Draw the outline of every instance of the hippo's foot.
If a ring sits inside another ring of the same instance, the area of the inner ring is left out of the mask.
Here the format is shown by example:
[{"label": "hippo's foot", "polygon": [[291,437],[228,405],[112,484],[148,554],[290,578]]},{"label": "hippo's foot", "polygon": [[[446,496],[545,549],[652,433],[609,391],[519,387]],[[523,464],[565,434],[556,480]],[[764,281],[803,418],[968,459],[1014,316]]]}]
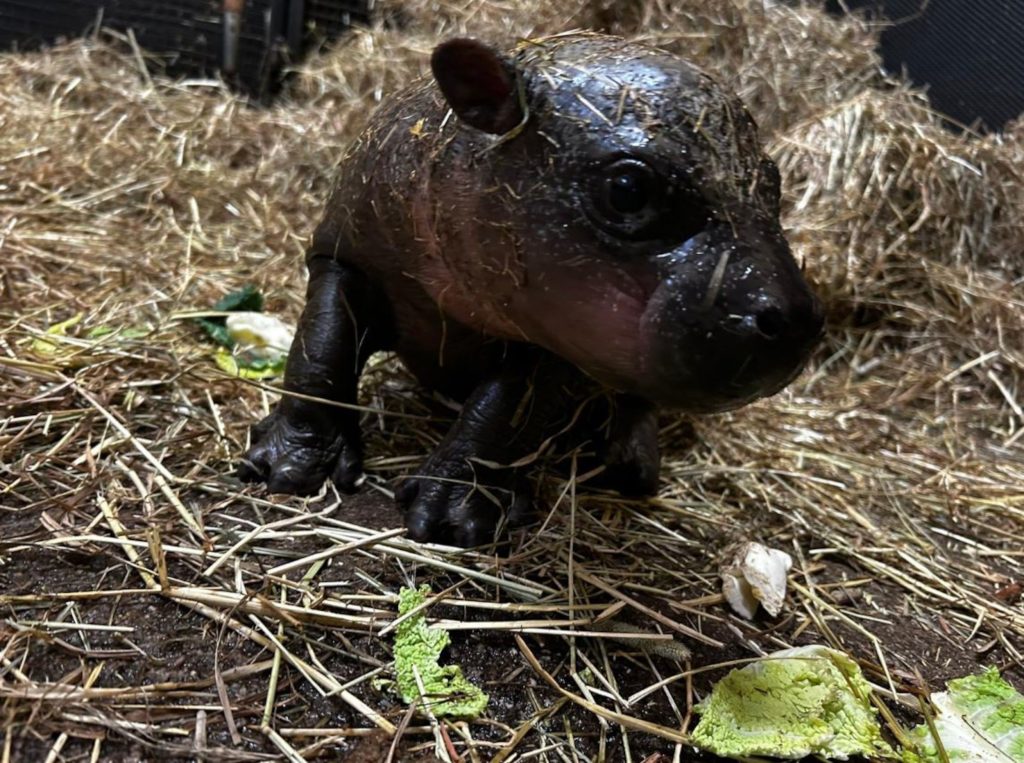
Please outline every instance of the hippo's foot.
[{"label": "hippo's foot", "polygon": [[283,402],[268,416],[252,428],[252,445],[239,464],[237,471],[238,478],[247,482],[265,481],[270,492],[306,495],[315,494],[328,476],[342,492],[354,492],[362,476],[362,449],[358,426],[348,426],[330,411],[285,411]]},{"label": "hippo's foot", "polygon": [[653,435],[649,437],[640,432],[635,432],[609,443],[605,456],[606,469],[600,481],[626,496],[650,496],[657,493],[659,481],[660,458],[655,429]]},{"label": "hippo's foot", "polygon": [[603,449],[604,472],[598,475],[591,484],[595,486],[613,489],[626,496],[650,496],[657,493],[659,480],[660,458],[657,417],[653,408],[636,404],[626,400],[620,400],[618,412]]},{"label": "hippo's foot", "polygon": [[404,511],[409,538],[423,542],[429,541],[468,547],[480,545],[494,541],[497,527],[503,511],[507,512],[509,525],[522,525],[531,517],[531,493],[528,482],[510,468],[496,469],[469,460],[461,447],[457,452],[442,445],[427,459],[420,472],[404,479],[396,493],[396,502]]}]

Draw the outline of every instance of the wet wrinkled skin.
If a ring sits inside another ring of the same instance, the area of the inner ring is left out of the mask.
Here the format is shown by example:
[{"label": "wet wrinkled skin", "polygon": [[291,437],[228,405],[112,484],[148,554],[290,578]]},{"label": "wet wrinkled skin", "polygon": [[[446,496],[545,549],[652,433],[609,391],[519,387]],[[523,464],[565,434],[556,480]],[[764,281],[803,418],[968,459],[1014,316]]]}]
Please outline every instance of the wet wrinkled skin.
[{"label": "wet wrinkled skin", "polygon": [[[799,373],[822,330],[822,311],[790,253],[779,224],[779,172],[761,150],[754,122],[740,102],[697,68],[673,55],[611,37],[576,33],[524,43],[506,55],[469,39],[439,45],[432,58],[433,78],[416,84],[379,108],[367,130],[343,158],[338,184],[310,246],[307,302],[287,365],[287,390],[352,404],[364,360],[372,351],[394,350],[424,385],[465,401],[455,425],[417,473],[396,491],[412,537],[473,545],[492,538],[503,508],[514,522],[528,517],[530,491],[521,473],[539,447],[569,429],[606,463],[605,481],[630,494],[652,493],[658,485],[657,407],[703,412],[729,410],[778,391]],[[357,412],[286,396],[269,418],[253,429],[253,444],[239,469],[242,479],[265,480],[273,492],[310,493],[329,477],[342,489],[354,489],[362,466]],[[602,389],[613,392],[599,414],[578,415],[578,405]]]}]

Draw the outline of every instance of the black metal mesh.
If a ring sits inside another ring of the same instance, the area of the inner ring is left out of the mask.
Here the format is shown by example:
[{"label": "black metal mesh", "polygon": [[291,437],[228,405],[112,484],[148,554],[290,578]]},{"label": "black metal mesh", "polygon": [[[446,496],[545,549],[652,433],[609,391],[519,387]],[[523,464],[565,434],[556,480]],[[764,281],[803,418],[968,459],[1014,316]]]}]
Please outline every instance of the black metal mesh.
[{"label": "black metal mesh", "polygon": [[[167,63],[167,72],[173,76],[213,76],[221,69],[223,36],[221,0],[0,0],[0,49],[32,49],[65,37],[75,37],[95,28],[98,19],[106,27],[122,31],[131,29],[141,47],[162,54]],[[285,0],[248,0],[241,22],[236,84],[253,95],[265,95],[276,87],[278,70],[285,57],[278,55],[288,28],[288,16],[296,13],[301,17],[305,41],[335,39],[355,22],[368,22],[369,0],[293,0],[294,6]]]},{"label": "black metal mesh", "polygon": [[[1024,0],[846,0],[845,5],[852,10],[867,10],[895,22],[883,32],[881,48],[886,67],[895,73],[905,69],[915,83],[927,87],[932,104],[939,111],[968,126],[979,120],[983,128],[999,129],[1008,121],[1024,113]],[[830,11],[841,12],[840,0],[827,0]]]},{"label": "black metal mesh", "polygon": [[313,36],[321,39],[334,37],[338,30],[349,27],[354,22],[368,22],[367,2],[354,2],[350,0],[306,0],[305,16],[307,29]]}]

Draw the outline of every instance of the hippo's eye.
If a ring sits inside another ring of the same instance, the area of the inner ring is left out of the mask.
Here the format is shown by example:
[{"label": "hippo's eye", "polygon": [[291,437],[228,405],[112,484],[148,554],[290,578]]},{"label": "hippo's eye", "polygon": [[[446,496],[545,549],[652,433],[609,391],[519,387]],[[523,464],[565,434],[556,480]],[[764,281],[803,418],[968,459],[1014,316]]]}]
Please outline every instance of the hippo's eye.
[{"label": "hippo's eye", "polygon": [[641,213],[651,200],[653,180],[648,167],[642,166],[625,166],[617,168],[614,173],[606,176],[605,181],[606,186],[605,191],[608,207],[615,212],[624,216]]},{"label": "hippo's eye", "polygon": [[600,168],[590,189],[590,202],[587,206],[592,220],[607,232],[628,240],[644,240],[650,237],[652,226],[656,227],[662,210],[665,191],[664,182],[649,164],[634,158],[621,158]]},{"label": "hippo's eye", "polygon": [[594,167],[581,199],[583,210],[591,223],[603,233],[621,242],[646,246],[661,245],[672,246],[697,234],[706,226],[709,216],[705,203],[700,195],[691,190],[670,166],[661,171],[654,165],[635,156],[620,157]]}]

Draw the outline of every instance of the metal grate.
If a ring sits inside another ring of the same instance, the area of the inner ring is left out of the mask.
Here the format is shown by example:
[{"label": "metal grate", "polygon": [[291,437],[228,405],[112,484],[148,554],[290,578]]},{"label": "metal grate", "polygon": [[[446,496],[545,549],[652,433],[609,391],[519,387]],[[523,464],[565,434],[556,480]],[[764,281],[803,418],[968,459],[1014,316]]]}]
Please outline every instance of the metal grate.
[{"label": "metal grate", "polygon": [[979,121],[984,128],[997,130],[1024,111],[1024,0],[847,0],[828,0],[827,7],[838,14],[844,5],[851,10],[863,10],[894,22],[881,36],[881,49],[886,68],[895,73],[905,70],[915,83],[927,87],[932,105],[958,122],[969,125]]},{"label": "metal grate", "polygon": [[[218,0],[0,0],[0,49],[34,49],[61,39],[83,35],[101,25],[120,31],[131,30],[142,48],[161,54],[171,76],[214,76],[222,69],[224,36],[222,2]],[[229,78],[239,88],[257,97],[267,97],[277,88],[283,63],[299,58],[309,46],[337,38],[354,23],[368,22],[372,0],[248,0],[240,19],[237,58],[237,74]]]},{"label": "metal grate", "polygon": [[350,27],[353,22],[364,23],[368,21],[370,2],[356,2],[352,0],[307,0],[305,17],[307,35],[314,39],[332,39],[336,36],[338,31]]}]

